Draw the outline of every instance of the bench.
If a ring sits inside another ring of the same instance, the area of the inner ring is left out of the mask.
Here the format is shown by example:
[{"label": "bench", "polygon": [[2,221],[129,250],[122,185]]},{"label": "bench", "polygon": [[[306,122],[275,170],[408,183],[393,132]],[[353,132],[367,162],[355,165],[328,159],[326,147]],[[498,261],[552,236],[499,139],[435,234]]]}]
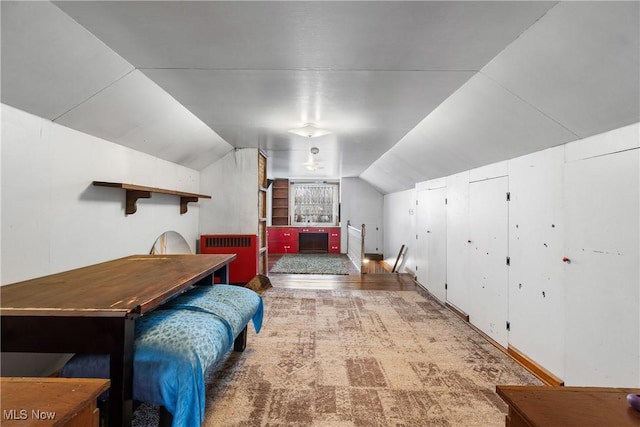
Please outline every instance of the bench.
[{"label": "bench", "polygon": [[[257,333],[262,326],[263,306],[261,297],[253,291],[239,286],[221,285],[196,287],[163,305],[158,309],[138,319],[135,326],[133,373],[133,400],[161,406],[161,423],[178,427],[200,426],[204,419],[205,401],[205,373],[218,362],[225,353],[231,350],[242,351],[246,347],[247,325],[251,320]],[[109,378],[109,355],[98,355],[76,354],[62,369],[61,376],[87,378]]]}]

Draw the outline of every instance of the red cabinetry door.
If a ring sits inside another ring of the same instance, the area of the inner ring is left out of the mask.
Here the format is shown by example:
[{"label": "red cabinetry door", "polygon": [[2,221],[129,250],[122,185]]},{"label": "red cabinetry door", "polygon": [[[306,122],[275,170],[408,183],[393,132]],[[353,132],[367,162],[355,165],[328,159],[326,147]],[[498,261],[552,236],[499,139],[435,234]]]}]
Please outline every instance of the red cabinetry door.
[{"label": "red cabinetry door", "polygon": [[298,253],[298,234],[297,229],[288,227],[269,227],[268,231],[269,239],[268,237],[269,252],[277,254],[292,253]]},{"label": "red cabinetry door", "polygon": [[335,227],[337,228],[329,228],[329,253],[340,253],[340,228]]}]

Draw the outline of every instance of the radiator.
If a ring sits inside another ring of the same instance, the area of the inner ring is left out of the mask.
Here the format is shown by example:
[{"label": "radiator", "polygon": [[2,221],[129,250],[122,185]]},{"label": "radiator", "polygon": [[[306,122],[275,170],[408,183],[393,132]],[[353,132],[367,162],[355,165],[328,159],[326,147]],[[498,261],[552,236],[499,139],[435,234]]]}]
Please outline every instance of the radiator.
[{"label": "radiator", "polygon": [[204,254],[237,254],[236,259],[229,264],[229,282],[232,284],[244,284],[250,281],[258,272],[258,262],[259,264],[257,235],[241,235],[237,234],[229,235],[219,235],[201,235],[200,240],[200,252]]}]

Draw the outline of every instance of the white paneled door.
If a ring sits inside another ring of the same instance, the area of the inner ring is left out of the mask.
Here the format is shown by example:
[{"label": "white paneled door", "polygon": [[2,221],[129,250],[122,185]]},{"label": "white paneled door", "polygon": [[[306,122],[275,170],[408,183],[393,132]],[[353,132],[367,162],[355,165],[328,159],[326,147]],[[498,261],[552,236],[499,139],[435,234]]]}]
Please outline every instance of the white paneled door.
[{"label": "white paneled door", "polygon": [[465,172],[447,177],[446,184],[447,203],[446,212],[447,234],[446,238],[447,280],[447,302],[465,313],[469,313],[474,303],[473,298],[470,293],[469,256],[469,246],[468,242],[470,238],[469,221],[469,172]]},{"label": "white paneled door", "polygon": [[567,385],[638,387],[640,383],[638,354],[640,346],[639,314],[640,287],[639,262],[639,149],[568,162],[565,169],[566,259],[564,270],[566,313],[566,328],[565,381]]},{"label": "white paneled door", "polygon": [[507,264],[508,248],[508,204],[507,199],[508,179],[506,176],[469,183],[469,209],[470,213],[469,236],[467,243],[469,247],[469,291],[473,302],[467,312],[471,322],[491,338],[504,347],[508,347],[508,268]]},{"label": "white paneled door", "polygon": [[446,249],[447,239],[447,214],[445,201],[446,197],[446,187],[431,189],[424,189],[417,192],[418,203],[417,208],[417,240],[416,245],[418,253],[416,265],[417,265],[417,281],[442,302],[446,302],[447,253]]},{"label": "white paneled door", "polygon": [[426,251],[428,262],[427,276],[428,290],[441,301],[446,301],[446,291],[445,287],[446,283],[447,264],[446,253],[446,206],[445,202],[446,196],[446,188],[428,190],[426,195],[428,210],[428,214],[426,220]]},{"label": "white paneled door", "polygon": [[[380,254],[383,250],[381,239],[380,225],[376,223],[365,223],[365,228],[364,249],[366,254]],[[361,225],[353,225],[358,227],[362,226]]]},{"label": "white paneled door", "polygon": [[564,236],[563,191],[563,172],[565,163],[564,147],[560,146],[509,161],[509,186],[511,197],[509,204],[509,252],[510,256],[509,279],[509,346],[516,349],[560,378],[564,378],[564,328],[559,326],[565,323],[565,299],[563,277]]},{"label": "white paneled door", "polygon": [[416,271],[416,279],[425,288],[429,289],[428,277],[429,263],[427,240],[427,218],[430,209],[427,196],[429,192],[428,188],[418,189],[416,194],[417,198],[416,215],[417,213],[416,224]]}]

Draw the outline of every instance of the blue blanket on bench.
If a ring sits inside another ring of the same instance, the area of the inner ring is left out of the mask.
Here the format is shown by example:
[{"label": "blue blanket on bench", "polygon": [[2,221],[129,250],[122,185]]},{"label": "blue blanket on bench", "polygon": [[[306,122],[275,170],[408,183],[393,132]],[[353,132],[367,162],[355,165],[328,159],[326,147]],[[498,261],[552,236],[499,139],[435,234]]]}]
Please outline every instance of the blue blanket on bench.
[{"label": "blue blanket on bench", "polygon": [[[261,327],[263,312],[262,298],[251,290],[235,286],[217,285],[195,288],[157,310],[143,316],[136,321],[134,351],[133,399],[156,405],[163,405],[173,416],[173,427],[199,427],[204,419],[205,401],[205,372],[216,363],[232,346],[234,340],[251,319],[258,333]],[[60,374],[64,377],[96,377],[109,378],[109,355],[84,355],[78,354],[67,363]]]},{"label": "blue blanket on bench", "polygon": [[253,291],[244,287],[220,284],[222,285],[197,287],[181,295],[164,305],[164,309],[180,309],[204,312],[215,315],[229,322],[232,333],[231,342],[235,339],[251,319],[256,333],[260,332],[263,316],[263,303],[261,297]]}]

